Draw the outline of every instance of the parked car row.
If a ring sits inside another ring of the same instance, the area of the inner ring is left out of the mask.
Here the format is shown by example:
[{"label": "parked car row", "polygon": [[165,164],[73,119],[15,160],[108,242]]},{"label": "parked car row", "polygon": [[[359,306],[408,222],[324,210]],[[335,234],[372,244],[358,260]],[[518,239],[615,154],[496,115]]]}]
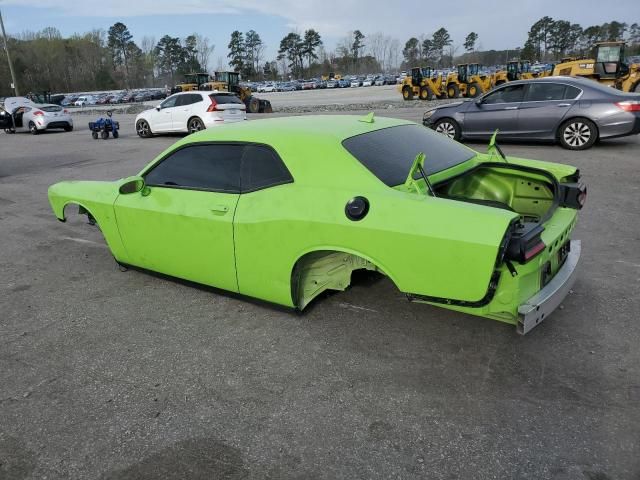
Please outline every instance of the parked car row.
[{"label": "parked car row", "polygon": [[301,79],[282,82],[273,81],[267,82],[248,82],[244,84],[259,93],[282,92],[302,90],[310,90],[330,88],[347,88],[351,87],[393,85],[397,83],[399,78],[394,75],[371,74],[363,76],[348,76],[338,79],[331,79],[325,80],[317,78]]},{"label": "parked car row", "polygon": [[164,89],[147,89],[143,90],[136,90],[112,92],[93,93],[81,94],[70,94],[61,99],[59,103],[62,106],[77,106],[81,107],[95,105],[116,104],[138,102],[157,100],[166,98],[167,94]]}]

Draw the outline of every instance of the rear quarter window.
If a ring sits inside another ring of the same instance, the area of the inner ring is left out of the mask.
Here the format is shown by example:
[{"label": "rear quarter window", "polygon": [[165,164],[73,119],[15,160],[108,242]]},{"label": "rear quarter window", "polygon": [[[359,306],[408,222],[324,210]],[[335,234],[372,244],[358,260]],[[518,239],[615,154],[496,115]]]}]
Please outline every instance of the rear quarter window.
[{"label": "rear quarter window", "polygon": [[415,158],[419,153],[424,153],[426,157],[424,166],[426,173],[430,175],[462,163],[472,158],[476,155],[474,151],[438,133],[419,125],[409,124],[377,130],[345,139],[342,144],[349,152],[379,179],[388,186],[394,187],[404,183]]}]

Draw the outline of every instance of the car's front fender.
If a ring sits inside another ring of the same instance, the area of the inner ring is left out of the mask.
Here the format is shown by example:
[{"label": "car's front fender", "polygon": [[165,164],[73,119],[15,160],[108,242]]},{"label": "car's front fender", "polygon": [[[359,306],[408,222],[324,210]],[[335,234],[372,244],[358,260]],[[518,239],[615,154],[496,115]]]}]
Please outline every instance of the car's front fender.
[{"label": "car's front fender", "polygon": [[121,241],[117,226],[113,205],[118,195],[119,182],[79,181],[67,181],[52,185],[48,190],[48,196],[50,204],[56,217],[62,222],[66,221],[66,207],[70,205],[77,205],[81,207],[93,217],[101,230],[112,253],[117,260],[126,262],[126,252]]}]

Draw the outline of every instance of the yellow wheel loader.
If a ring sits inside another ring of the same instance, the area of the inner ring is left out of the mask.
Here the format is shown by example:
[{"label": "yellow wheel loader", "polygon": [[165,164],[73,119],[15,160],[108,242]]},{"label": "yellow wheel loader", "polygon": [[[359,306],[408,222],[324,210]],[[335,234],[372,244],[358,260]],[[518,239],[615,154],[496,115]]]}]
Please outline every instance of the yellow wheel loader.
[{"label": "yellow wheel loader", "polygon": [[465,96],[471,98],[475,98],[488,91],[493,87],[492,76],[480,73],[480,65],[476,63],[471,64],[459,64],[457,70],[457,79],[458,83],[466,85],[466,91]]},{"label": "yellow wheel loader", "polygon": [[215,75],[206,82],[199,85],[199,90],[211,90],[226,91],[234,93],[244,102],[248,113],[270,113],[273,111],[270,101],[266,100],[260,99],[252,95],[251,89],[247,86],[240,85],[239,80],[239,72],[215,72]]},{"label": "yellow wheel loader", "polygon": [[557,64],[553,70],[553,75],[570,76],[579,76],[591,79],[600,83],[614,87],[625,92],[631,92],[640,93],[640,63],[628,64],[624,62],[624,52],[625,42],[618,41],[600,42],[595,45],[595,54],[593,59],[584,59],[574,60]]},{"label": "yellow wheel loader", "polygon": [[199,89],[200,85],[210,81],[211,76],[207,73],[193,73],[184,75],[184,80],[176,85],[171,89],[171,94],[179,92],[195,91]]},{"label": "yellow wheel loader", "polygon": [[404,100],[411,100],[416,96],[422,100],[431,100],[435,97],[441,98],[445,98],[446,93],[443,87],[442,77],[441,73],[435,75],[431,67],[415,67],[411,69],[411,75],[404,78],[402,83],[397,87],[402,94]]}]

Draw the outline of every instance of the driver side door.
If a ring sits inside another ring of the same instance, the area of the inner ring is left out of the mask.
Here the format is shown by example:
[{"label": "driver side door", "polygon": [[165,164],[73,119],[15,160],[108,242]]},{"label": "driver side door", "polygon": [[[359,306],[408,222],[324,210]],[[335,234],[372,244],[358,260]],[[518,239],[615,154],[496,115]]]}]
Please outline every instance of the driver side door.
[{"label": "driver side door", "polygon": [[177,149],[142,174],[146,184],[142,191],[118,195],[114,207],[119,232],[127,253],[128,263],[143,268],[191,281],[231,291],[238,291],[233,233],[233,220],[240,193],[240,164],[243,151],[243,145],[205,144],[191,144]]},{"label": "driver side door", "polygon": [[488,138],[498,129],[499,133],[498,138],[508,138],[517,134],[517,128],[518,110],[523,99],[525,86],[523,84],[511,85],[507,84],[487,94],[477,102],[471,102],[464,115],[464,122],[463,135],[468,138]]},{"label": "driver side door", "polygon": [[156,110],[152,115],[151,129],[155,132],[169,131],[172,127],[172,118],[179,95],[173,95],[168,98],[159,104],[160,110]]}]

